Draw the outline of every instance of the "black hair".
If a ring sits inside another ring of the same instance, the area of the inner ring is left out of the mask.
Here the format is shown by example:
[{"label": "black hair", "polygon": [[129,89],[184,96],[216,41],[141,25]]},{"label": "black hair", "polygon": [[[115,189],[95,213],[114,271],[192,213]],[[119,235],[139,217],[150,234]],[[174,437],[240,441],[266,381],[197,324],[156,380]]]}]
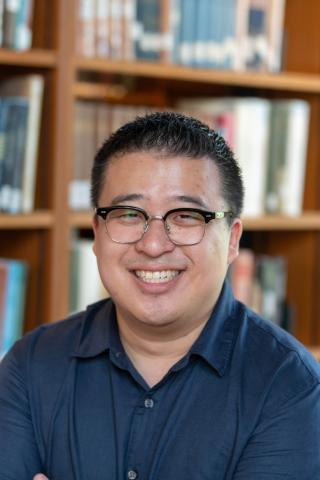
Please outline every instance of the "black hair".
[{"label": "black hair", "polygon": [[215,163],[219,172],[221,188],[221,195],[236,218],[240,216],[243,206],[244,188],[240,168],[236,161],[232,151],[222,136],[197,119],[174,112],[155,112],[135,119],[119,128],[105,141],[95,156],[91,177],[91,196],[92,204],[97,207],[103,186],[108,162],[120,155],[139,151],[156,152],[166,156],[182,156],[192,158],[211,158]]}]

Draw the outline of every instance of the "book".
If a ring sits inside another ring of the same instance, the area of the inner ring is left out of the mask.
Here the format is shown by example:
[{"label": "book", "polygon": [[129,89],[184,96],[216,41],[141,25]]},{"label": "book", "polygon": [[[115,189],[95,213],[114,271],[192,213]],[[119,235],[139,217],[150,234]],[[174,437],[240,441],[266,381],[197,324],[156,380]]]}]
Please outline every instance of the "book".
[{"label": "book", "polygon": [[78,0],[78,4],[76,10],[77,14],[76,29],[76,37],[75,41],[76,45],[76,50],[79,55],[87,57],[94,57],[96,53],[96,0]]},{"label": "book", "polygon": [[0,183],[0,210],[2,211],[15,213],[20,208],[21,188],[19,187],[21,175],[21,168],[23,160],[23,152],[24,146],[21,140],[21,136],[25,136],[26,120],[25,122],[28,107],[27,102],[22,97],[8,97],[2,100],[1,107],[7,120],[3,126],[3,146],[2,173]]},{"label": "book", "polygon": [[26,125],[26,132],[22,175],[21,212],[31,212],[34,208],[36,175],[38,155],[41,121],[44,84],[44,79],[42,75],[34,74],[27,74],[8,78],[0,83],[0,96],[5,98],[10,97],[20,97],[28,102],[28,113]]},{"label": "book", "polygon": [[283,28],[285,4],[285,0],[238,0],[237,15],[237,26],[238,50],[236,67],[242,69],[277,72],[281,69],[282,49]]},{"label": "book", "polygon": [[123,6],[123,2],[119,2],[118,0],[110,0],[110,20],[109,27],[110,31],[109,38],[109,54],[110,58],[119,59],[123,57],[122,53],[123,45],[123,17],[124,13]]},{"label": "book", "polygon": [[261,290],[261,300],[259,312],[264,318],[280,326],[283,326],[285,307],[286,288],[287,278],[287,268],[285,259],[281,256],[259,255],[256,261],[256,269],[257,281]]},{"label": "book", "polygon": [[228,276],[232,290],[236,299],[251,307],[253,303],[255,271],[256,260],[254,252],[250,249],[241,248],[239,251],[238,257],[234,260],[229,269]]},{"label": "book", "polygon": [[71,294],[70,299],[70,311],[73,312],[84,310],[88,305],[109,296],[102,283],[99,273],[95,256],[92,249],[93,242],[91,239],[75,238],[71,244],[71,266],[70,289]]},{"label": "book", "polygon": [[6,295],[7,281],[8,271],[7,267],[5,263],[0,261],[0,346],[2,345],[3,341],[4,319],[4,314]]},{"label": "book", "polygon": [[33,15],[34,0],[20,0],[19,11],[18,9],[15,28],[15,35],[14,48],[18,50],[25,50],[31,48],[32,42]]},{"label": "book", "polygon": [[304,184],[307,152],[310,109],[309,103],[303,100],[292,99],[294,100],[278,100],[273,102],[271,112],[271,123],[266,183],[265,204],[267,213],[279,213],[294,216],[301,215],[303,204]]},{"label": "book", "polygon": [[135,55],[137,59],[152,60],[160,60],[160,53],[162,49],[161,28],[161,15],[160,2],[157,0],[137,0],[136,7],[136,32],[137,32],[135,44]]},{"label": "book", "polygon": [[15,48],[16,30],[17,19],[20,6],[22,0],[4,0],[3,12],[2,27],[3,31],[2,36],[2,45],[7,48]]},{"label": "book", "polygon": [[4,0],[0,0],[0,47],[3,46],[3,18],[4,4]]},{"label": "book", "polygon": [[27,266],[25,262],[15,260],[1,259],[0,264],[5,266],[7,270],[7,279],[5,289],[5,299],[3,312],[3,316],[0,322],[3,326],[2,335],[2,342],[0,346],[0,354],[2,357],[21,336],[23,331],[24,317],[27,283]]},{"label": "book", "polygon": [[178,58],[178,63],[190,66],[194,65],[195,50],[196,34],[196,24],[195,20],[197,15],[197,4],[196,0],[184,0],[181,4],[180,29],[179,37]]},{"label": "book", "polygon": [[78,100],[75,104],[75,118],[74,157],[73,174],[69,189],[69,206],[75,210],[85,210],[90,208],[90,183],[91,169],[96,151],[98,147],[97,132],[97,103]]},{"label": "book", "polygon": [[95,43],[95,49],[97,57],[102,57],[107,58],[110,53],[110,38],[109,40],[110,32],[110,14],[111,16],[110,7],[110,0],[96,0],[96,20]]}]

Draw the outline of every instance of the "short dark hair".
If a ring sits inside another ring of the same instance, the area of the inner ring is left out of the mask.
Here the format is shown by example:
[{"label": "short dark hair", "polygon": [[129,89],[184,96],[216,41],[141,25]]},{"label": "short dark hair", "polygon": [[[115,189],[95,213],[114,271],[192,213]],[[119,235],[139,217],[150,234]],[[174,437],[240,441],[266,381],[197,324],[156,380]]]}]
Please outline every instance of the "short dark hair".
[{"label": "short dark hair", "polygon": [[219,172],[221,187],[221,194],[236,218],[240,216],[243,205],[244,190],[240,168],[236,161],[232,151],[222,136],[197,119],[174,112],[155,112],[135,119],[119,128],[106,140],[95,156],[91,177],[91,201],[96,208],[102,190],[108,162],[119,155],[141,151],[152,151],[171,156],[183,156],[193,158],[210,157],[215,163]]}]

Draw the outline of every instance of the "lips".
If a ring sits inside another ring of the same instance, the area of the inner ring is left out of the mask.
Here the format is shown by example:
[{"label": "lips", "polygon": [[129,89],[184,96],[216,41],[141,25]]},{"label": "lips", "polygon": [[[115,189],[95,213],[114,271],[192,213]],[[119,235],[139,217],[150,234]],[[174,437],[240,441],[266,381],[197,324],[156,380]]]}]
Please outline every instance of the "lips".
[{"label": "lips", "polygon": [[143,270],[136,270],[135,269],[134,274],[143,281],[147,283],[164,283],[168,282],[172,280],[179,275],[180,271],[178,270],[161,270],[157,271]]}]

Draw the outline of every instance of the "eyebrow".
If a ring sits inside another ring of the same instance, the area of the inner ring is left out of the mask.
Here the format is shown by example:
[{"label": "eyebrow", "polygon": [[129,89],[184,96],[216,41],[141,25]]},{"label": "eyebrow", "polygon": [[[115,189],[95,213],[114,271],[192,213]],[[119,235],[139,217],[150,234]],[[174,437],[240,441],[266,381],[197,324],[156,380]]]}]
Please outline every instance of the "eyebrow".
[{"label": "eyebrow", "polygon": [[[195,205],[204,209],[209,210],[209,206],[198,196],[184,195],[175,195],[170,198],[174,201],[178,201],[184,203]],[[113,206],[121,204],[126,202],[142,200],[146,198],[143,194],[137,193],[130,194],[122,194],[117,196],[113,198],[110,205]]]},{"label": "eyebrow", "polygon": [[145,198],[144,195],[136,193],[132,193],[134,194],[125,194],[119,195],[113,198],[110,205],[113,206],[121,204],[125,202],[141,200],[144,198]]}]

